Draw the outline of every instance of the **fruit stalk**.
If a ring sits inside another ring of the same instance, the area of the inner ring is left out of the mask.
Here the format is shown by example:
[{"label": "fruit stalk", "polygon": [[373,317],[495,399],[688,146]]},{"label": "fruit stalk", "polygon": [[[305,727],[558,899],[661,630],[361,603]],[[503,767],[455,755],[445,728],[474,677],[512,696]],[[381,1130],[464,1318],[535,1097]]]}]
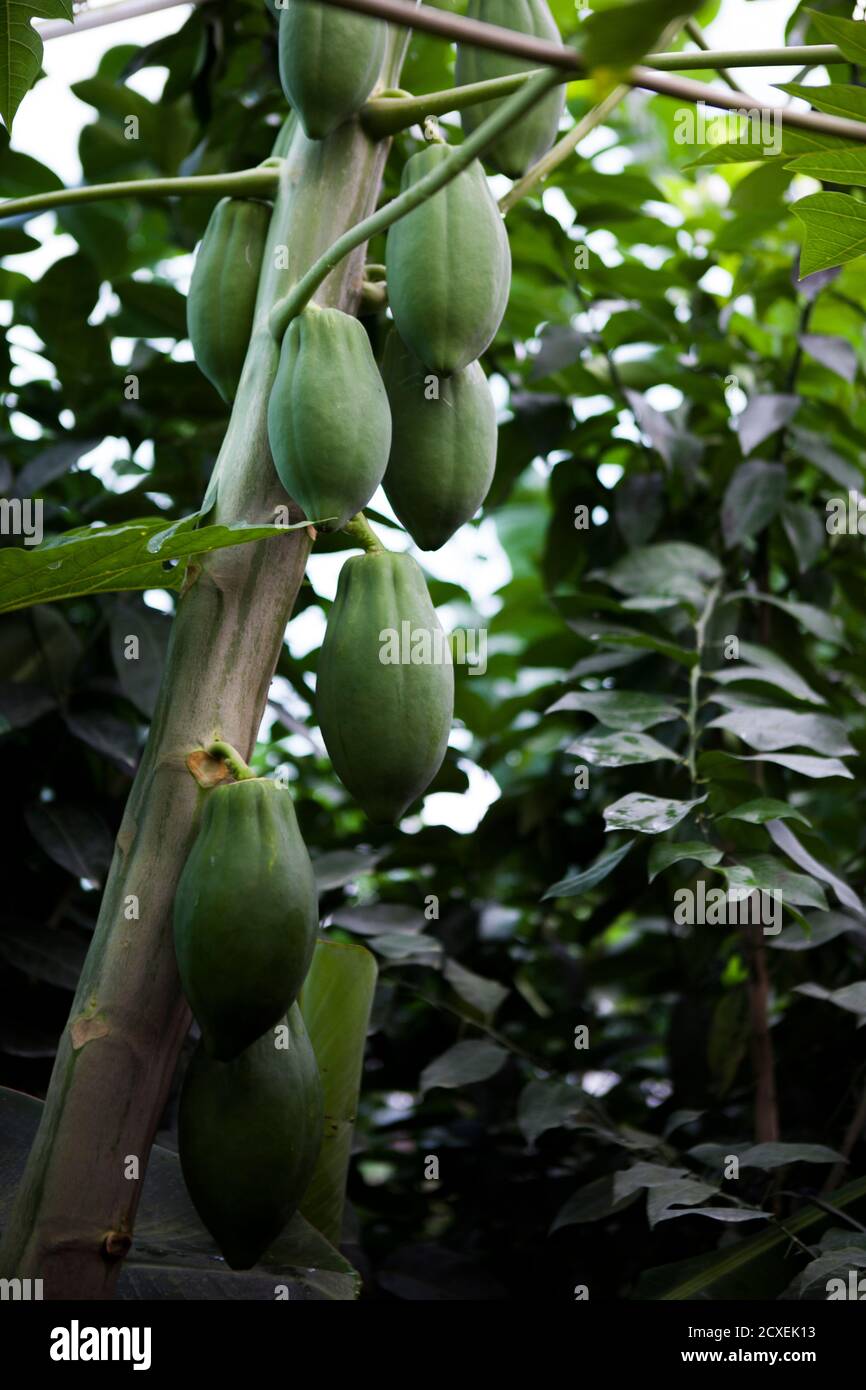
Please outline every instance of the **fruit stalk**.
[{"label": "fruit stalk", "polygon": [[[127,1249],[149,1154],[189,1022],[189,1012],[181,994],[171,938],[174,889],[191,843],[197,788],[184,763],[189,750],[224,739],[248,754],[254,744],[284,633],[302,577],[310,541],[305,529],[265,542],[210,554],[179,603],[162,688],[147,747],[126,806],[96,930],[58,1053],[40,1125],[0,1250],[2,1276],[41,1277],[46,1299],[111,1298],[121,1265],[114,1251]],[[252,339],[208,498],[219,522],[268,521],[287,500],[273,469],[267,441],[267,402],[279,352],[266,324],[272,305],[342,231],[365,217],[375,205],[387,148],[373,143],[356,122],[345,126],[325,143],[309,143],[292,118],[274,148],[283,163],[263,267]],[[363,276],[362,247],[321,288],[318,302],[352,310]],[[394,85],[404,44],[396,37],[385,70]],[[289,267],[277,269],[276,248],[289,248]]]}]

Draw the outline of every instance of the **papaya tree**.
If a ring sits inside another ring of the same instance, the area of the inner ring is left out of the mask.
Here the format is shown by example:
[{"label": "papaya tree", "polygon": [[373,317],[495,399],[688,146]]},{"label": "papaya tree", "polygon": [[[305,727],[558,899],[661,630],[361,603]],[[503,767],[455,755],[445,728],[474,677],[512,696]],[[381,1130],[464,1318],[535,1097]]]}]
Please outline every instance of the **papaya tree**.
[{"label": "papaya tree", "polygon": [[[359,1281],[344,1251],[346,1192],[372,1004],[392,1111],[419,1093],[400,1143],[360,1099],[366,1209],[392,1226],[377,1286],[400,1297],[419,1275],[403,1246],[448,1228],[446,1268],[475,1298],[513,1295],[508,1187],[481,1192],[460,1151],[489,1156],[528,1197],[517,1224],[519,1249],[556,1242],[551,1283],[650,1298],[713,1296],[801,1296],[854,1258],[832,1218],[866,1201],[866,1181],[847,1169],[863,1153],[862,956],[862,819],[853,770],[865,744],[860,691],[863,288],[859,220],[866,110],[856,80],[861,24],[796,8],[786,49],[710,52],[690,6],[638,2],[581,18],[563,3],[470,0],[466,17],[398,0],[208,5],[150,51],[110,50],[79,94],[100,113],[81,138],[85,182],[69,189],[6,143],[0,253],[29,251],[28,220],[51,209],[79,248],[34,282],[5,270],[16,325],[32,330],[60,382],[29,381],[6,402],[10,516],[20,538],[25,499],[48,497],[47,538],[0,551],[0,593],[10,665],[3,720],[27,799],[18,833],[72,880],[40,940],[7,933],[3,959],[30,978],[40,951],[67,988],[66,919],[93,927],[42,1105],[13,1083],[3,1096],[11,1146],[0,1274],[44,1281],[47,1297],[153,1296],[155,1252],[192,1271],[223,1257],[222,1296],[241,1278],[270,1298],[276,1282],[317,1297],[354,1297]],[[511,569],[499,611],[483,620],[437,551],[493,518]],[[417,818],[422,797],[466,790],[467,755],[499,788],[472,838]],[[805,1011],[840,1063],[819,1123],[793,1080],[814,1049],[799,1039]],[[323,639],[298,656],[284,646],[287,624],[316,604],[315,564],[343,556]],[[744,92],[730,70],[795,62],[827,84],[787,83],[792,103],[770,106]],[[588,148],[602,129],[638,148],[649,112],[657,150],[641,171],[594,169]],[[104,489],[77,461],[121,428],[134,486]],[[111,648],[115,695],[143,717],[80,711],[109,688],[80,641],[90,626]],[[97,305],[104,276],[116,294],[115,332],[136,344],[121,368]],[[156,266],[199,242],[186,303]],[[150,64],[169,67],[161,102],[145,103],[128,80]],[[38,732],[53,718],[78,742],[67,772]],[[102,827],[134,770],[109,862]],[[733,118],[723,142],[699,129],[705,106]],[[413,1215],[400,1217],[375,1195],[382,1173]],[[104,889],[95,923],[74,899],[82,884]],[[482,632],[492,651],[472,666],[458,640]],[[232,95],[242,113],[228,135],[213,98]],[[128,671],[151,643],[160,684]],[[479,1269],[469,1213],[489,1208]],[[420,1036],[426,1066],[407,1072],[399,1053]],[[733,1259],[712,1231],[746,1223]],[[168,632],[138,593],[167,595]],[[90,778],[91,804],[68,804],[75,776]],[[437,611],[454,605],[468,621],[447,636]],[[194,364],[151,346],[190,339]],[[766,1272],[793,1231],[810,1232],[786,1259]],[[447,1166],[435,1154],[443,1124],[454,1142]],[[802,1168],[824,1164],[819,1202]],[[418,1215],[422,1180],[439,1209]],[[687,1234],[659,1245],[660,1222]]]}]

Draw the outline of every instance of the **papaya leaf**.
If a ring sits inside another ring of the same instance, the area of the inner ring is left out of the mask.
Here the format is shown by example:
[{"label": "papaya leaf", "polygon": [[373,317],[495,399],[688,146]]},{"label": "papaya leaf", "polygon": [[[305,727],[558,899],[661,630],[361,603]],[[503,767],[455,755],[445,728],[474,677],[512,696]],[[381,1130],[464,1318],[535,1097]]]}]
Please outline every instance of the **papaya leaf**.
[{"label": "papaya leaf", "polygon": [[75,528],[36,547],[12,546],[0,550],[0,613],[85,594],[148,589],[181,590],[187,578],[187,562],[191,557],[222,548],[273,537],[306,526],[306,521],[286,528],[269,525],[250,526],[244,523],[195,527],[198,518],[196,514],[168,527],[164,517],[150,517],[108,526]]},{"label": "papaya leaf", "polygon": [[38,77],[43,55],[43,41],[31,24],[32,18],[73,20],[73,0],[6,0],[0,8],[0,112],[7,129],[11,129],[14,117],[23,98]]},{"label": "papaya leaf", "polygon": [[[667,1266],[647,1270],[640,1277],[635,1294],[636,1298],[663,1301],[677,1301],[707,1298],[756,1297],[766,1299],[781,1291],[790,1278],[791,1262],[802,1259],[801,1252],[790,1243],[790,1235],[811,1231],[833,1219],[827,1212],[819,1208],[808,1206],[779,1226],[775,1226],[735,1245],[716,1250]],[[843,1209],[866,1197],[866,1178],[862,1178],[834,1192],[834,1206]],[[783,1250],[788,1250],[784,1259],[773,1258]]]}]

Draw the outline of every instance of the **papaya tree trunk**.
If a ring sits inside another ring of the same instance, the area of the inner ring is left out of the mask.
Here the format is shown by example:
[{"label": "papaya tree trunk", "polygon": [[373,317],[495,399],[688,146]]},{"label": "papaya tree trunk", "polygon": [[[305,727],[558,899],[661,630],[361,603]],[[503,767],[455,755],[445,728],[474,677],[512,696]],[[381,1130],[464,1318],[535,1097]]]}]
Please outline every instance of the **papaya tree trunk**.
[{"label": "papaya tree trunk", "polygon": [[[43,1278],[46,1299],[97,1299],[110,1297],[130,1241],[148,1157],[190,1018],[177,978],[172,935],[172,896],[191,841],[197,787],[184,764],[188,752],[219,737],[249,756],[263,715],[268,689],[307,559],[311,539],[304,529],[261,543],[228,548],[205,557],[179,601],[159,700],[144,755],[125,810],[94,936],[59,1048],[40,1125],[0,1252],[3,1275]],[[386,151],[352,121],[323,142],[310,142],[290,117],[274,150],[284,159],[260,281],[255,325],[238,392],[208,498],[215,522],[269,522],[287,501],[275,475],[267,440],[267,403],[279,350],[267,328],[272,306],[335,238],[375,208]],[[363,247],[328,275],[317,301],[352,311],[357,305],[362,282]],[[382,80],[390,87],[398,79],[405,40],[394,36]]]}]

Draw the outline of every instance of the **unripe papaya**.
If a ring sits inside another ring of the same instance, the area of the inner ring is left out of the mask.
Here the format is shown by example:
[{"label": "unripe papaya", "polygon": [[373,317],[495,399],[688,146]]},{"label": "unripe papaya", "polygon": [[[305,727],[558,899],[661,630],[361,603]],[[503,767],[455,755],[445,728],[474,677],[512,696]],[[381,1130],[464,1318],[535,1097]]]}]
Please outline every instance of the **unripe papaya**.
[{"label": "unripe papaya", "polygon": [[174,907],[175,948],[183,990],[200,1027],[206,1052],[224,1062],[237,1056],[283,1016],[298,995],[312,957],[318,922],[317,894],[311,863],[297,824],[291,793],[274,782],[260,777],[220,785],[207,792],[201,826],[179,880]]},{"label": "unripe papaya", "polygon": [[384,482],[385,491],[396,515],[422,550],[436,550],[480,508],[492,481],[496,462],[497,434],[495,407],[484,372],[477,361],[443,379],[431,374],[392,330],[387,341],[382,366],[382,374],[391,407],[393,429],[391,451]]},{"label": "unripe papaya", "polygon": [[444,760],[453,712],[454,682],[450,648],[430,600],[424,576],[414,559],[406,554],[376,551],[350,558],[342,568],[318,663],[317,712],[322,734],[337,775],[374,822],[395,822],[426,789]]},{"label": "unripe papaya", "polygon": [[[387,281],[390,305],[400,336],[430,370],[445,376],[466,366],[484,352],[496,334],[504,314],[510,287],[511,259],[507,233],[480,164],[476,161],[389,229],[386,246]],[[447,146],[435,143],[412,156],[404,167],[401,190],[409,188],[451,156]]]},{"label": "unripe papaya", "polygon": [[285,97],[297,113],[307,136],[312,139],[323,139],[360,109],[375,86],[385,55],[387,27],[383,21],[308,0],[290,0],[280,13],[278,42],[280,79]]},{"label": "unripe papaya", "polygon": [[[556,137],[565,102],[565,84],[548,92],[517,122],[500,135],[482,156],[501,172],[517,179],[550,148]],[[554,42],[560,42],[560,34],[546,0],[470,0],[466,17]],[[457,44],[456,83],[463,85],[504,76],[538,67],[538,63],[480,48]],[[497,108],[497,102],[485,102],[463,109],[460,122],[468,136]]]},{"label": "unripe papaya", "polygon": [[280,1027],[266,1033],[230,1063],[213,1060],[200,1045],[191,1059],[181,1092],[178,1134],[180,1160],[187,1190],[204,1224],[233,1269],[250,1269],[280,1234],[300,1204],[312,1176],[321,1143],[323,1126],[322,1092],[316,1060],[297,1004],[293,1006]]},{"label": "unripe papaya", "polygon": [[291,321],[283,339],[277,371],[269,399],[268,428],[271,451],[281,483],[311,522],[323,523],[322,530],[339,529],[367,504],[384,476],[391,442],[390,408],[366,332],[358,320],[336,309],[311,305]]},{"label": "unripe papaya", "polygon": [[196,363],[228,404],[234,399],[252,331],[259,276],[271,214],[270,205],[255,200],[224,198],[215,206],[197,253],[187,299],[187,323]]}]

